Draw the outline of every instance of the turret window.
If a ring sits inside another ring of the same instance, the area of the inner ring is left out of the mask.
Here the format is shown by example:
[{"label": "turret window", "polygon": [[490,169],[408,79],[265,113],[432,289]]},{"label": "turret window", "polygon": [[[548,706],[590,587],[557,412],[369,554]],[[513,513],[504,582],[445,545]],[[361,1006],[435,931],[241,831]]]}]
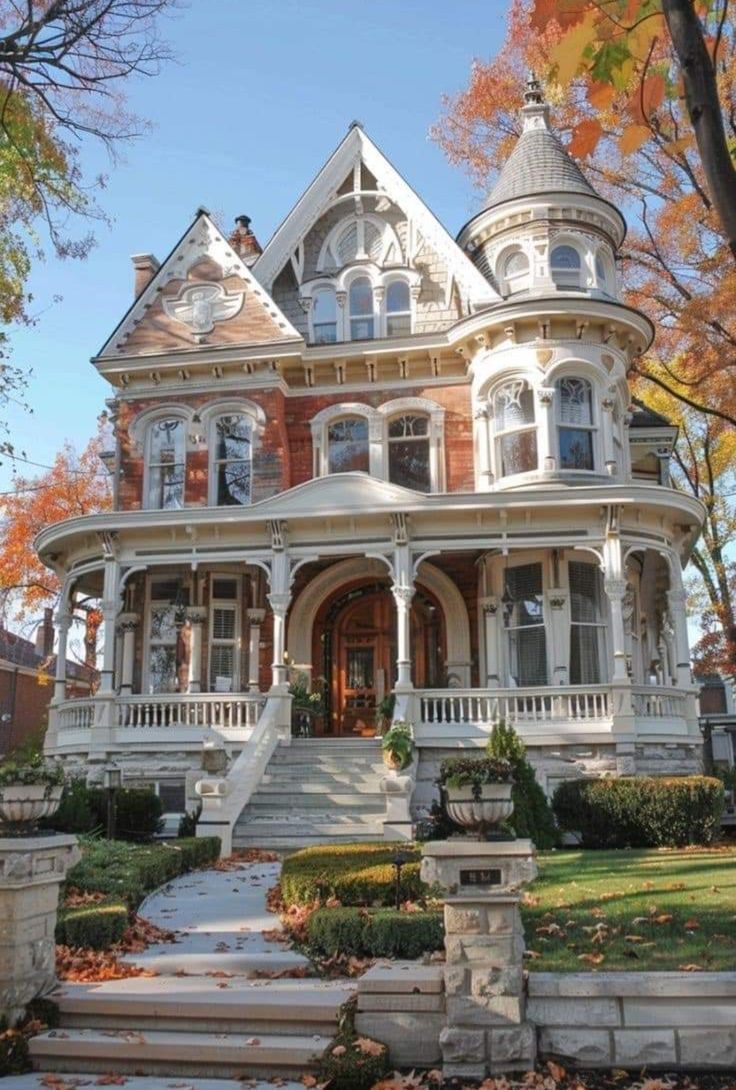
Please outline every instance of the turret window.
[{"label": "turret window", "polygon": [[330,424],[327,430],[328,450],[328,473],[356,472],[355,471],[369,472],[369,449],[368,420],[364,417],[350,417],[338,420]]},{"label": "turret window", "polygon": [[223,415],[215,420],[215,453],[214,468],[216,505],[236,505],[249,504],[251,500],[251,453],[252,419],[244,415]]},{"label": "turret window", "polygon": [[580,287],[581,275],[581,258],[579,252],[571,245],[561,245],[554,248],[551,255],[551,275],[553,280],[558,287]]},{"label": "turret window", "polygon": [[374,337],[374,299],[372,285],[368,277],[359,277],[352,282],[349,292],[350,335],[351,340],[370,339]]},{"label": "turret window", "polygon": [[386,319],[386,331],[388,336],[404,335],[411,332],[411,302],[409,284],[404,280],[394,280],[387,286],[385,299]]},{"label": "turret window", "polygon": [[498,465],[502,476],[535,471],[538,465],[536,423],[533,391],[525,381],[520,380],[505,384],[495,395],[493,402]]},{"label": "turret window", "polygon": [[518,249],[507,256],[503,264],[503,289],[505,294],[512,294],[526,288],[529,282],[529,261],[527,255]]},{"label": "turret window", "polygon": [[391,420],[388,427],[388,446],[389,478],[391,482],[416,491],[429,492],[431,487],[429,429],[429,419],[424,415],[404,414]]},{"label": "turret window", "polygon": [[337,339],[337,308],[335,292],[333,288],[324,288],[315,293],[312,304],[312,318],[314,343],[318,344],[335,343]]},{"label": "turret window", "polygon": [[149,429],[147,508],[152,509],[178,509],[184,506],[185,452],[185,428],[183,419],[168,418],[154,420]]},{"label": "turret window", "polygon": [[557,384],[559,411],[559,436],[560,468],[567,470],[594,470],[594,430],[591,386],[586,380],[572,377],[559,380]]}]

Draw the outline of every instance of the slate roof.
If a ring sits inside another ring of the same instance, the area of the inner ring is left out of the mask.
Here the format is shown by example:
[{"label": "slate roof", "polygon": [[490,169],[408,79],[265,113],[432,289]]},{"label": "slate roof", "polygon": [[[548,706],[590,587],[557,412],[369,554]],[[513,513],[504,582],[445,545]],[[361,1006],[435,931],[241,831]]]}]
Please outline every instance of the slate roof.
[{"label": "slate roof", "polygon": [[566,192],[598,197],[596,192],[555,134],[547,128],[528,129],[522,133],[514,149],[506,161],[494,186],[485,204],[486,208],[494,207],[508,201],[545,192]]},{"label": "slate roof", "polygon": [[661,427],[665,427],[672,428],[674,425],[662,415],[651,409],[638,399],[633,398],[632,403],[635,407],[632,415],[630,427],[634,428]]}]

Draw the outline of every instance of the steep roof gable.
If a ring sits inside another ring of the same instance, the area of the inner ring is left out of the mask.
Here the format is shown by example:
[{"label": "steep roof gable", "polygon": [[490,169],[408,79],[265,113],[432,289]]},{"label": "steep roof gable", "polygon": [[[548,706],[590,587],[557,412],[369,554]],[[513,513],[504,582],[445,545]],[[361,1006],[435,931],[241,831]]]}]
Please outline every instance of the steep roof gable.
[{"label": "steep roof gable", "polygon": [[269,289],[308,232],[341,192],[346,176],[361,162],[376,181],[377,188],[398,205],[413,225],[415,239],[420,235],[430,243],[447,263],[448,268],[464,299],[476,306],[481,306],[498,300],[498,295],[431,211],[358,124],[353,122],[347,134],[275,232],[253,267],[254,272],[263,285]]},{"label": "steep roof gable", "polygon": [[206,210],[200,209],[192,223],[128,311],[98,354],[100,358],[116,358],[195,348],[199,345],[211,346],[270,343],[297,340],[302,338],[242,259],[215,225]]}]

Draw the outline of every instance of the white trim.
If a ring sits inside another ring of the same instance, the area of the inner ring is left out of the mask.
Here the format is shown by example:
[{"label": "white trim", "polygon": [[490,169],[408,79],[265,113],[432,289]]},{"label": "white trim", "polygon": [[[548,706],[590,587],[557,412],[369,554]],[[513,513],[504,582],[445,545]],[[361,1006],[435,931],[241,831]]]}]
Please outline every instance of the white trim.
[{"label": "white trim", "polygon": [[[398,234],[390,223],[375,213],[367,213],[362,215],[348,214],[339,220],[327,235],[321,247],[316,267],[317,273],[325,273],[328,251],[332,251],[332,256],[335,260],[334,268],[338,269],[351,262],[342,262],[332,248],[342,234],[354,223],[356,227],[358,244],[356,254],[350,261],[374,261],[376,265],[381,266],[391,245],[396,246],[398,255],[403,258],[404,252]],[[366,223],[370,223],[378,230],[382,243],[380,252],[377,258],[371,258],[365,249],[364,236]]]}]

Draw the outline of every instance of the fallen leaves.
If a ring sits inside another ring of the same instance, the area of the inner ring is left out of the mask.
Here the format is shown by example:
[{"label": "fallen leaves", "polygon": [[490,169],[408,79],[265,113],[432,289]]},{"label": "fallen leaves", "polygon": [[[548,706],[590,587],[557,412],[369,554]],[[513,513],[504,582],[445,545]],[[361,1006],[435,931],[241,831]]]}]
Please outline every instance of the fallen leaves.
[{"label": "fallen leaves", "polygon": [[599,953],[585,953],[577,955],[579,960],[587,964],[596,966],[601,964],[605,959],[605,954]]},{"label": "fallen leaves", "polygon": [[155,977],[157,973],[131,964],[121,962],[113,951],[99,951],[86,948],[56,945],[56,972],[60,980],[81,983],[106,981],[134,977]]}]

